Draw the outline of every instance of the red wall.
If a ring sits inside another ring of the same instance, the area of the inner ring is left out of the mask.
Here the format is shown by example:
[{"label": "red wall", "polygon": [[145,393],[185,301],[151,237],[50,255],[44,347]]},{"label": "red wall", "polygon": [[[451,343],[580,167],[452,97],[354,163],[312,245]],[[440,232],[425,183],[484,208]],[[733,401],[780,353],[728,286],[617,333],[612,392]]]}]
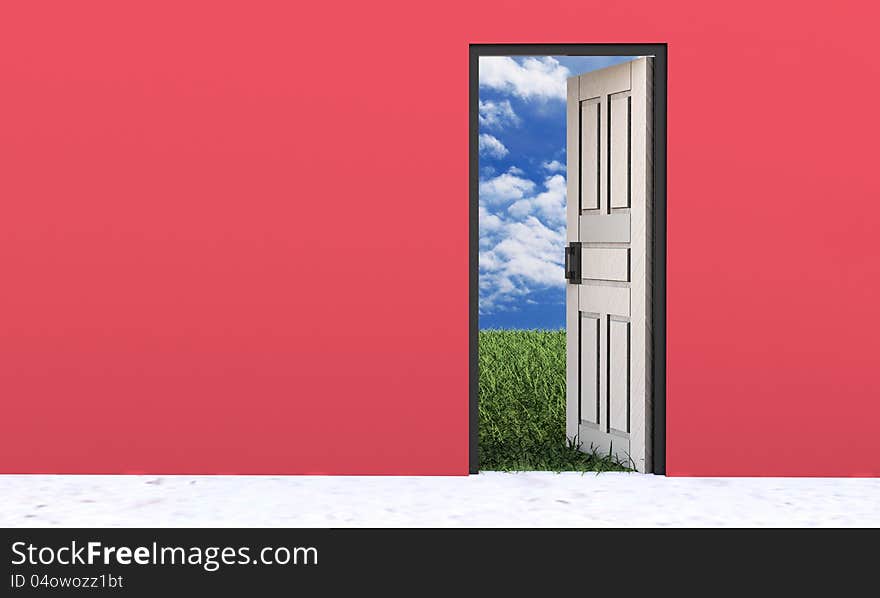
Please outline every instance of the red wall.
[{"label": "red wall", "polygon": [[880,379],[877,375],[880,287],[876,230],[880,207],[876,141],[880,136],[880,64],[874,51],[878,13],[868,1],[824,3],[745,1],[725,6],[695,2],[444,2],[430,11],[417,2],[338,3],[244,2],[57,2],[3,3],[0,22],[0,472],[329,473],[467,473],[467,178],[468,42],[665,42],[669,43],[668,182],[668,472],[675,475],[880,475]]}]

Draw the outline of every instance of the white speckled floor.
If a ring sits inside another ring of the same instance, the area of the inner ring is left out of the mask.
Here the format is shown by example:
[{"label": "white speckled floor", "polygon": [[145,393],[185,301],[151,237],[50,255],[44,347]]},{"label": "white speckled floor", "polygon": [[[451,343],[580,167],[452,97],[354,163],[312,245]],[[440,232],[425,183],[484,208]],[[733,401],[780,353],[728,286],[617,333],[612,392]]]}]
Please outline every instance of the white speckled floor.
[{"label": "white speckled floor", "polygon": [[384,527],[413,526],[557,526],[566,527],[615,526],[880,526],[880,479],[828,478],[678,478],[619,473],[588,474],[570,473],[489,473],[466,477],[327,477],[309,476],[275,477],[224,476],[0,476],[0,527],[68,526],[172,527],[177,526]]}]

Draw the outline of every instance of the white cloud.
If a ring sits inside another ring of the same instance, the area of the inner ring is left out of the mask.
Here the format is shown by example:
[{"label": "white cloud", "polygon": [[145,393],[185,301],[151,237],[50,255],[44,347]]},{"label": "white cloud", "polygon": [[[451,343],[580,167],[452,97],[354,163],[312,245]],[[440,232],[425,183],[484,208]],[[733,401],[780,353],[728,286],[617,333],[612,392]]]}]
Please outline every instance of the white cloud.
[{"label": "white cloud", "polygon": [[565,228],[554,229],[547,226],[532,215],[520,222],[512,221],[481,211],[481,235],[485,234],[485,225],[494,226],[494,232],[488,235],[487,243],[481,243],[479,255],[480,283],[479,305],[481,313],[489,313],[504,308],[537,290],[549,288],[560,288],[564,286],[563,257],[562,249],[565,239]]},{"label": "white cloud", "polygon": [[504,223],[500,217],[496,214],[490,213],[483,205],[479,205],[479,225],[481,233],[487,236],[500,232],[503,229]]},{"label": "white cloud", "polygon": [[522,171],[513,166],[511,169],[500,175],[481,181],[479,187],[479,199],[487,205],[498,205],[522,199],[532,194],[535,188],[534,182],[522,176]]},{"label": "white cloud", "polygon": [[539,99],[566,99],[566,80],[571,74],[569,70],[552,57],[528,57],[518,60],[504,56],[480,57],[479,68],[479,85],[518,97],[524,100]]},{"label": "white cloud", "polygon": [[502,129],[505,125],[511,125],[518,126],[521,122],[521,120],[514,110],[509,100],[505,100],[500,102],[496,102],[489,100],[485,101],[479,100],[479,123],[481,127],[498,130]]},{"label": "white cloud", "polygon": [[[550,288],[564,287],[563,262],[563,249],[565,241],[565,177],[559,174],[548,176],[543,183],[543,190],[538,193],[536,184],[522,175],[522,171],[512,168],[508,172],[481,182],[479,215],[480,237],[479,265],[480,269],[480,313],[488,313],[511,308],[519,302],[527,301],[532,293]],[[509,203],[507,210],[491,211],[491,206],[502,206]]]},{"label": "white cloud", "polygon": [[482,155],[487,155],[494,158],[502,158],[510,152],[499,139],[489,134],[479,134],[479,153]]},{"label": "white cloud", "polygon": [[566,166],[557,160],[553,160],[551,161],[546,161],[542,163],[542,167],[549,172],[562,172],[566,171]]},{"label": "white cloud", "polygon": [[517,218],[523,218],[529,215],[537,215],[545,222],[551,226],[564,226],[566,219],[566,180],[564,176],[557,174],[546,178],[544,182],[545,191],[533,196],[525,196],[509,206],[508,211],[511,215]]}]

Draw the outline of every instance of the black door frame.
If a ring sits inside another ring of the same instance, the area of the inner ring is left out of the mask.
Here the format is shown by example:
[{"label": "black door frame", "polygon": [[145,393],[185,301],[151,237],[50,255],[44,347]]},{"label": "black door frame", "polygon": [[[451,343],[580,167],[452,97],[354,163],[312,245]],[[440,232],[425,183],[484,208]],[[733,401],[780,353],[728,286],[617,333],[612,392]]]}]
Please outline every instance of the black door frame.
[{"label": "black door frame", "polygon": [[472,474],[478,473],[479,462],[478,431],[478,343],[479,317],[478,313],[479,269],[478,259],[479,237],[478,207],[479,203],[478,140],[479,56],[653,56],[655,60],[654,68],[653,129],[654,136],[653,151],[653,271],[652,275],[653,293],[652,411],[653,415],[652,472],[665,476],[666,467],[666,206],[667,78],[667,43],[645,43],[641,44],[469,44],[469,71],[469,469]]}]

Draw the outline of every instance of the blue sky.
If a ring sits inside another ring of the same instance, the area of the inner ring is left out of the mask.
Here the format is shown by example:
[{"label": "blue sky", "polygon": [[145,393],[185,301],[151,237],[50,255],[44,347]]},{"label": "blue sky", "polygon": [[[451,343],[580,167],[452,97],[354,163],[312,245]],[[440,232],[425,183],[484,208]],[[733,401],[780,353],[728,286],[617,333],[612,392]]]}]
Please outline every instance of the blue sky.
[{"label": "blue sky", "polygon": [[480,140],[480,328],[562,328],[564,324],[564,294],[563,253],[565,241],[566,136],[565,113],[566,79],[571,76],[626,61],[630,57],[481,57],[479,70]]}]

